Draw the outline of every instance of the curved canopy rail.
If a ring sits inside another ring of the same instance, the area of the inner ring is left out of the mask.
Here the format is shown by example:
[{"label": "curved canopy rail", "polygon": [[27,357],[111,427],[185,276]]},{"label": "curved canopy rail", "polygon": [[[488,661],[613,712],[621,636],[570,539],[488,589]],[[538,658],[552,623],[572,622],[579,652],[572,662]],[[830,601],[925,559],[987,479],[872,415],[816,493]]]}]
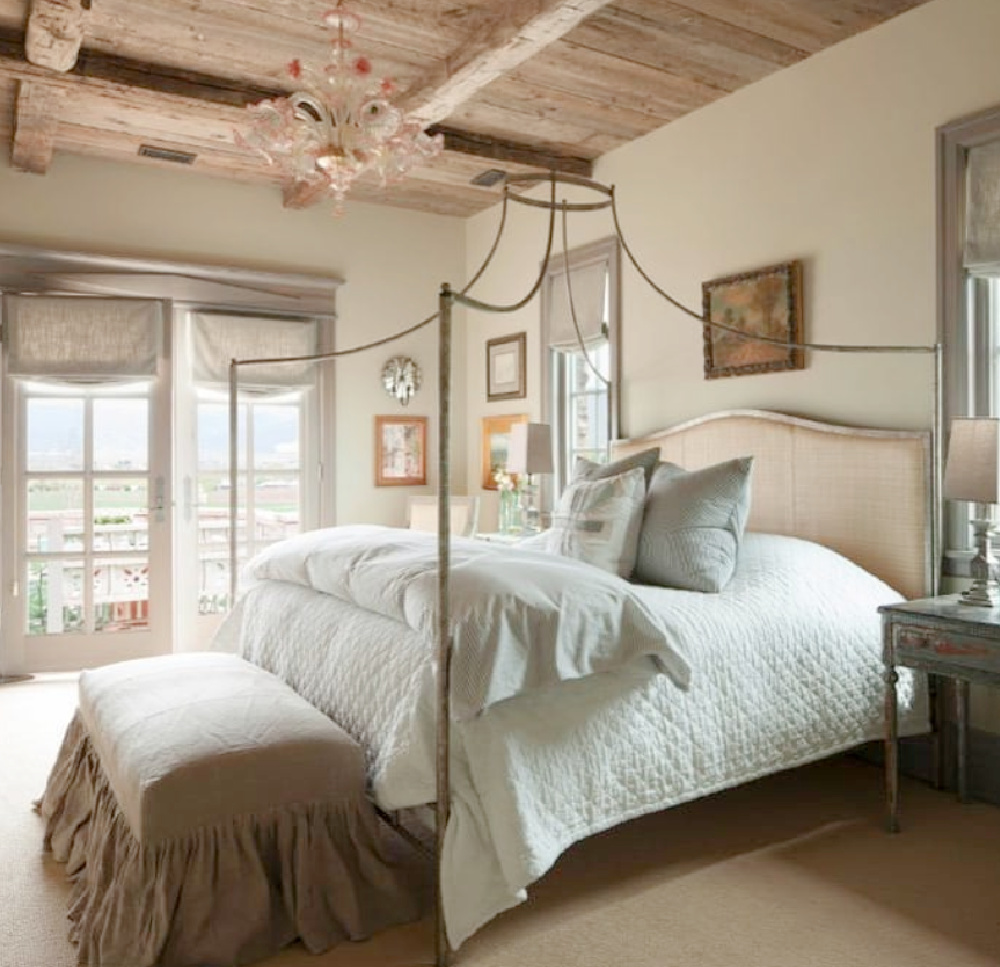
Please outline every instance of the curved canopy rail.
[{"label": "curved canopy rail", "polygon": [[[502,314],[517,311],[530,303],[540,290],[551,259],[557,211],[563,215],[562,235],[566,279],[574,324],[580,344],[586,354],[573,307],[569,268],[567,214],[611,209],[616,237],[639,276],[670,305],[705,327],[735,334],[748,341],[779,345],[787,349],[842,353],[889,354],[921,354],[933,356],[933,449],[931,553],[933,594],[938,593],[940,549],[940,505],[942,454],[942,345],[869,345],[792,342],[765,335],[748,333],[734,326],[711,320],[669,294],[644,270],[622,232],[614,187],[573,175],[552,172],[509,176],[504,190],[501,217],[495,239],[482,265],[461,290],[455,292],[447,282],[440,288],[438,310],[412,326],[380,339],[347,349],[283,359],[231,360],[229,383],[230,453],[230,566],[231,600],[235,600],[237,581],[237,409],[238,371],[244,367],[336,359],[390,344],[439,320],[438,513],[438,620],[436,650],[437,677],[436,834],[437,869],[440,873],[445,832],[450,814],[450,680],[452,644],[449,589],[451,527],[450,522],[451,341],[453,307],[457,304],[483,312]],[[538,276],[524,297],[511,304],[493,304],[468,295],[492,262],[504,233],[509,201],[549,211],[546,247]],[[439,879],[436,908],[436,964],[443,967],[449,963],[451,953],[446,934]],[[556,200],[557,184],[592,191],[601,197],[593,201]],[[543,182],[549,182],[548,198],[533,197],[523,193]]]}]

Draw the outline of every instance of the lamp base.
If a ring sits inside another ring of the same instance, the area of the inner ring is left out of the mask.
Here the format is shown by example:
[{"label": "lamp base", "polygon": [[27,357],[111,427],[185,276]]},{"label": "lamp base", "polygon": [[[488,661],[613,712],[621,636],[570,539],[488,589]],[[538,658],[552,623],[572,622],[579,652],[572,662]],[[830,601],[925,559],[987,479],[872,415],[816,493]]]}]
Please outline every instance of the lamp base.
[{"label": "lamp base", "polygon": [[1000,604],[1000,587],[993,581],[992,588],[988,585],[981,587],[974,585],[960,595],[958,604],[974,607],[997,608]]},{"label": "lamp base", "polygon": [[991,540],[993,533],[994,524],[993,520],[979,518],[971,521],[976,552],[971,564],[972,586],[959,597],[959,603],[967,606],[989,608],[997,608],[1000,604],[1000,584],[996,581],[997,563],[992,552]]}]

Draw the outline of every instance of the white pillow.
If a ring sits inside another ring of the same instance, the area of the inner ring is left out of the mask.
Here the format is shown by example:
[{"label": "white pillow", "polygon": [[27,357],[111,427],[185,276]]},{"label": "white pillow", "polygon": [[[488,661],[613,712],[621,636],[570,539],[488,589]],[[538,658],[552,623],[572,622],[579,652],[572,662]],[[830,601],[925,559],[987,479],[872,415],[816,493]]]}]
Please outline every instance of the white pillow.
[{"label": "white pillow", "polygon": [[563,493],[553,515],[551,528],[547,531],[549,551],[580,560],[628,579],[634,568],[646,490],[646,476],[643,468],[638,467],[620,475],[591,481],[579,480],[570,484]]}]

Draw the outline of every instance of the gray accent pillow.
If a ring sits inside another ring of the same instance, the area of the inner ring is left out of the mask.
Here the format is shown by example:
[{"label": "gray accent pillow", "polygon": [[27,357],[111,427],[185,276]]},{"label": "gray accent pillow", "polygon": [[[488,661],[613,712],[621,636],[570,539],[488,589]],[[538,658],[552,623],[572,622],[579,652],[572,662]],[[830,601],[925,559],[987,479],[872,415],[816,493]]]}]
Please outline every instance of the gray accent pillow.
[{"label": "gray accent pillow", "polygon": [[571,483],[562,494],[547,533],[547,550],[588,563],[626,578],[630,576],[635,566],[638,537],[642,522],[646,488],[643,468],[636,467],[623,474],[591,481],[582,480]]},{"label": "gray accent pillow", "polygon": [[660,464],[649,486],[639,540],[634,581],[693,591],[720,592],[733,575],[750,506],[752,457],[743,457],[695,471],[687,471],[669,464]]},{"label": "gray accent pillow", "polygon": [[572,477],[572,482],[584,480],[596,480],[620,475],[638,467],[643,469],[645,477],[645,486],[648,490],[655,469],[659,460],[659,449],[655,447],[637,453],[608,464],[602,464],[582,458],[577,459]]}]

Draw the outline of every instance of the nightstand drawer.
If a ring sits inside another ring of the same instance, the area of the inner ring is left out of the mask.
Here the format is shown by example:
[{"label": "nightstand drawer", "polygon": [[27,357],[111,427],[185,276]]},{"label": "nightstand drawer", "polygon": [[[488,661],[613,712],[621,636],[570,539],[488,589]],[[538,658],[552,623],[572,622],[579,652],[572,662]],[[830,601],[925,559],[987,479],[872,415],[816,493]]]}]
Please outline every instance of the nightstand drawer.
[{"label": "nightstand drawer", "polygon": [[978,636],[958,633],[940,628],[903,625],[895,627],[895,660],[897,664],[914,666],[932,670],[946,666],[990,673],[1000,674],[1000,642]]}]

